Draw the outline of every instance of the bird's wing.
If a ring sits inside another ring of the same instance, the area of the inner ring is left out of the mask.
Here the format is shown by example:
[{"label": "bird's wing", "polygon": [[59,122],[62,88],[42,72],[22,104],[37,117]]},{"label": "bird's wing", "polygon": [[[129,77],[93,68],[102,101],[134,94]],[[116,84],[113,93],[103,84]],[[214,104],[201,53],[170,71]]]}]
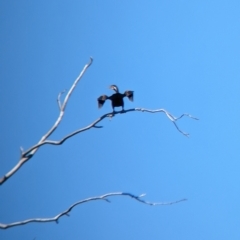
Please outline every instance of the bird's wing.
[{"label": "bird's wing", "polygon": [[128,90],[126,91],[125,91],[124,95],[129,98],[130,101],[133,101],[133,96],[134,94],[133,93],[135,92]]},{"label": "bird's wing", "polygon": [[98,102],[98,106],[100,109],[103,105],[106,99],[107,99],[109,98],[105,95],[100,96],[97,100]]}]

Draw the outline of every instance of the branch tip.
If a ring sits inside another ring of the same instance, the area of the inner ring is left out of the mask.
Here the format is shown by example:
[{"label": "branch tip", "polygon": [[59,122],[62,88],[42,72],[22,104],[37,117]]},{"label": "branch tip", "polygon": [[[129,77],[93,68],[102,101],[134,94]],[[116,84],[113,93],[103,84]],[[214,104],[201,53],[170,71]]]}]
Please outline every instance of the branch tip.
[{"label": "branch tip", "polygon": [[92,126],[95,128],[103,128],[103,126]]},{"label": "branch tip", "polygon": [[24,151],[24,150],[21,146],[20,148],[20,156],[23,157]]},{"label": "branch tip", "polygon": [[57,102],[60,110],[60,112],[62,107],[61,103],[61,99],[60,99],[62,95],[66,92],[66,89],[65,89],[59,93],[57,98]]}]

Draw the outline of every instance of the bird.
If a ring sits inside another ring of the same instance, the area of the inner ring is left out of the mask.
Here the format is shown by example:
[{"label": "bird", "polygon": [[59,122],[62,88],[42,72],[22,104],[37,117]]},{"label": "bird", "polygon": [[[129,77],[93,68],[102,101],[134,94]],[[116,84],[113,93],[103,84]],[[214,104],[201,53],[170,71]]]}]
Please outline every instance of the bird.
[{"label": "bird", "polygon": [[116,92],[110,96],[104,95],[101,96],[97,99],[98,103],[98,107],[101,108],[104,104],[107,99],[110,100],[111,100],[113,111],[114,113],[115,111],[114,107],[122,107],[122,111],[124,111],[124,103],[123,98],[127,96],[130,101],[133,101],[133,93],[135,92],[128,90],[123,93],[120,93],[118,87],[115,85],[110,85],[112,86],[108,87]]}]

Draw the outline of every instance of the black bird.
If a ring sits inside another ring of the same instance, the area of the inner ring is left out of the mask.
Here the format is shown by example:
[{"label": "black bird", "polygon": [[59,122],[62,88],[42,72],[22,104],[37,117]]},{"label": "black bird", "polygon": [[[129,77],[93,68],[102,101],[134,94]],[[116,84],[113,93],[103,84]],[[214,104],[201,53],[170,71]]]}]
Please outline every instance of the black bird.
[{"label": "black bird", "polygon": [[123,98],[127,96],[130,101],[133,101],[133,91],[128,90],[123,93],[119,93],[119,90],[117,86],[115,85],[111,85],[109,88],[115,91],[117,93],[115,93],[109,97],[105,95],[100,96],[97,100],[98,100],[98,107],[101,108],[107,99],[111,100],[112,104],[113,112],[115,111],[114,108],[117,107],[122,107],[122,112],[124,109],[124,103]]}]

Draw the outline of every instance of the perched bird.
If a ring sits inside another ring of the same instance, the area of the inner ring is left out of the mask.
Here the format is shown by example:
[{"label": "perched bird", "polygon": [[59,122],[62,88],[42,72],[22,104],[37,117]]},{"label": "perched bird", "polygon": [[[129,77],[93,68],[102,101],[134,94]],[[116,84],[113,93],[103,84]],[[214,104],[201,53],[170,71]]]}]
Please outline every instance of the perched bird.
[{"label": "perched bird", "polygon": [[111,100],[112,104],[113,112],[115,111],[114,108],[117,107],[122,107],[122,112],[124,109],[124,103],[123,99],[124,97],[128,97],[130,101],[133,101],[133,91],[128,91],[130,90],[123,92],[125,93],[119,93],[119,90],[117,86],[115,85],[111,85],[109,88],[115,91],[117,93],[115,93],[109,97],[105,95],[100,96],[97,100],[98,100],[98,107],[101,108],[107,99]]}]

